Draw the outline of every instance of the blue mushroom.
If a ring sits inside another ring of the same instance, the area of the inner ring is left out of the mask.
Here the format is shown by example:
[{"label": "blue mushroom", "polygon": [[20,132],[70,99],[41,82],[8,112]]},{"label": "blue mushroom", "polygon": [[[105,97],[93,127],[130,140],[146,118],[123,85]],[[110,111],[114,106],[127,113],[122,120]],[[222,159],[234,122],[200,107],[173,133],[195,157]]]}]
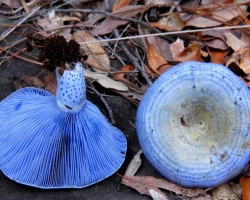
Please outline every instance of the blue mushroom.
[{"label": "blue mushroom", "polygon": [[49,92],[35,88],[26,88],[18,90],[3,100],[0,104],[0,168],[5,175],[11,179],[19,183],[40,188],[50,189],[53,188],[82,188],[103,180],[117,171],[124,161],[127,147],[126,139],[122,132],[111,125],[94,104],[86,100],[86,91],[83,71],[81,63],[77,62],[73,68],[69,68],[62,72],[57,67],[57,95],[55,96]]},{"label": "blue mushroom", "polygon": [[249,90],[245,84],[232,72],[227,68],[219,64],[190,61],[179,64],[171,68],[161,75],[150,87],[143,98],[138,108],[136,120],[136,125],[139,141],[142,149],[146,157],[155,168],[165,177],[170,180],[183,186],[204,188],[209,187],[213,187],[228,181],[238,175],[246,166],[250,159],[250,95]]}]

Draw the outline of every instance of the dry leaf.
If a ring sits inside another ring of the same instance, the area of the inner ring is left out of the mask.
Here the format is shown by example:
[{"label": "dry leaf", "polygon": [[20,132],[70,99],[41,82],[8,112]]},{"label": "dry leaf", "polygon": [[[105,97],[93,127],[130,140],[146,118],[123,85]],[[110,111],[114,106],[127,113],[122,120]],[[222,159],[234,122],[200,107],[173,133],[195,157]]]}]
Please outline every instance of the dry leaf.
[{"label": "dry leaf", "polygon": [[171,67],[172,66],[168,64],[164,58],[163,58],[152,44],[148,44],[147,51],[147,57],[149,65],[152,70],[159,75],[161,74],[165,71]]},{"label": "dry leaf", "polygon": [[227,50],[229,48],[227,44],[223,40],[219,39],[211,39],[213,40],[206,41],[203,43],[207,46],[215,49],[223,50]]},{"label": "dry leaf", "polygon": [[207,48],[208,52],[210,56],[211,60],[210,62],[214,63],[223,64],[223,66],[225,62],[225,58],[229,51],[229,50],[220,51],[213,49]]},{"label": "dry leaf", "polygon": [[165,60],[171,60],[173,59],[172,54],[170,50],[170,45],[168,41],[160,37],[148,37],[146,38],[148,42],[148,43],[154,45],[154,46],[159,53],[163,56]]},{"label": "dry leaf", "polygon": [[84,74],[86,78],[90,78],[94,80],[104,87],[106,88],[110,88],[120,91],[128,91],[128,87],[124,84],[121,82],[115,81],[112,79],[106,76],[107,75],[100,74],[86,70],[84,70]]},{"label": "dry leaf", "polygon": [[153,199],[154,200],[169,200],[169,199],[162,191],[157,188],[153,187],[149,187],[151,188],[147,188],[148,191],[150,195]]},{"label": "dry leaf", "polygon": [[[222,184],[224,185],[221,185],[213,189],[212,190],[212,195],[214,200],[240,200],[240,199],[237,195],[232,192],[233,190],[233,189],[237,187],[235,185],[234,188],[232,188],[227,184]],[[238,184],[237,184],[238,186],[240,185]]]},{"label": "dry leaf", "polygon": [[[103,35],[111,32],[117,27],[121,25],[125,25],[129,23],[129,21],[125,20],[115,19],[111,17],[107,17],[100,25],[92,29],[93,34],[99,35]],[[149,9],[149,8],[153,6],[149,5],[150,6],[141,5],[127,5],[129,6],[125,6],[115,11],[112,15],[112,16],[117,17],[126,18],[130,18],[135,16],[139,13],[143,13]]]},{"label": "dry leaf", "polygon": [[38,78],[44,83],[45,86],[44,89],[54,94],[55,96],[56,92],[56,78],[54,73],[47,73],[49,74],[42,75]]},{"label": "dry leaf", "polygon": [[2,3],[10,7],[11,8],[17,8],[22,7],[21,1],[19,0],[1,0],[0,5]]},{"label": "dry leaf", "polygon": [[[222,22],[227,22],[236,17],[241,15],[241,13],[238,7],[230,7],[232,8],[218,9],[216,10],[211,14],[207,12],[202,13],[200,14],[204,16],[207,15],[211,16],[211,19],[199,16],[194,16],[190,19],[188,20],[186,25],[188,26],[192,26],[202,28],[218,26],[222,24]],[[243,13],[247,13],[247,7],[245,6],[239,6],[243,12]],[[215,20],[212,20],[213,19]]]},{"label": "dry leaf", "polygon": [[94,24],[99,20],[105,17],[107,15],[100,13],[99,13],[96,11],[105,10],[105,5],[104,1],[97,1],[96,4],[96,6],[94,10],[93,8],[93,12],[88,15],[86,20],[81,23],[78,24],[80,24],[88,26],[90,26]]},{"label": "dry leaf", "polygon": [[153,4],[156,5],[163,5],[170,4],[168,5],[172,4],[173,6],[174,2],[173,0],[145,0],[145,5]]},{"label": "dry leaf", "polygon": [[[96,71],[105,71],[110,70],[110,61],[106,53],[103,48],[102,48],[100,43],[93,43],[89,44],[81,44],[81,47],[86,55],[88,55],[88,57],[86,61],[83,62],[90,66]],[[73,34],[74,37],[76,42],[80,43],[83,42],[96,41],[96,39],[92,36],[84,31],[80,30]]]},{"label": "dry leaf", "polygon": [[243,200],[250,200],[250,178],[245,176],[241,176],[240,181],[240,185],[241,185],[243,192],[242,190]]},{"label": "dry leaf", "polygon": [[200,43],[196,42],[190,45],[186,48],[180,53],[175,58],[175,60],[183,62],[188,61],[194,60],[199,61],[203,61],[201,57]]},{"label": "dry leaf", "polygon": [[129,72],[131,72],[135,69],[133,65],[126,65],[122,67],[121,67],[119,71],[122,71],[115,74],[115,78],[119,79],[117,80],[122,80],[126,82],[130,82],[129,81],[126,77],[125,74]]},{"label": "dry leaf", "polygon": [[131,176],[129,177],[123,176],[125,185],[129,186],[135,189],[142,194],[150,195],[147,189],[147,188],[151,188],[153,187],[165,189],[169,191],[173,192],[179,195],[183,195],[189,197],[195,197],[204,196],[206,195],[206,191],[203,189],[198,189],[200,188],[194,189],[182,187],[165,179],[159,178],[155,178],[151,176]]},{"label": "dry leaf", "polygon": [[38,78],[33,76],[21,76],[19,79],[15,80],[14,85],[16,90],[22,88],[26,87],[30,87],[43,88],[45,86],[43,82]]},{"label": "dry leaf", "polygon": [[226,32],[225,34],[224,32],[225,39],[226,37],[226,42],[230,48],[231,47],[234,51],[237,51],[245,47],[247,46],[245,45],[248,45],[243,42],[230,32]]},{"label": "dry leaf", "polygon": [[111,9],[112,11],[113,12],[121,8],[122,7],[123,7],[130,4],[132,1],[133,0],[116,0],[115,4],[113,5]]},{"label": "dry leaf", "polygon": [[186,22],[183,21],[180,16],[176,13],[171,13],[168,17],[164,17],[159,20],[158,22],[154,23],[155,22],[150,23],[151,26],[158,27],[160,29],[166,30],[168,31],[172,31],[181,30],[186,26]]},{"label": "dry leaf", "polygon": [[226,67],[227,66],[233,71],[238,74],[243,74],[241,73],[248,74],[250,73],[250,47],[245,47],[234,53],[229,57],[226,63]]},{"label": "dry leaf", "polygon": [[185,49],[184,45],[184,41],[179,38],[177,38],[177,40],[171,44],[170,45],[170,49],[172,53],[174,61],[175,59],[176,61],[177,56]]},{"label": "dry leaf", "polygon": [[129,165],[124,175],[125,176],[134,176],[135,174],[138,170],[141,165],[141,159],[140,157],[142,153],[142,150],[139,150],[135,156],[134,156]]},{"label": "dry leaf", "polygon": [[194,16],[186,22],[186,26],[192,26],[200,28],[204,28],[218,26],[222,24],[213,20],[208,19],[204,17],[198,16]]}]

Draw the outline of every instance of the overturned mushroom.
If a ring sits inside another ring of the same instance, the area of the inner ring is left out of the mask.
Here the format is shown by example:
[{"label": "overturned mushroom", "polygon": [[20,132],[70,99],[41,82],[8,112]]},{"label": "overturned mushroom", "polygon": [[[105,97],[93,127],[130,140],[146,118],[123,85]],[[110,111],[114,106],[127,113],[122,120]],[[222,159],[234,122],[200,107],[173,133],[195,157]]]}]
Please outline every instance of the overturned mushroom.
[{"label": "overturned mushroom", "polygon": [[250,94],[246,85],[227,68],[219,64],[195,62],[185,62],[173,67],[160,76],[152,86],[147,91],[139,106],[137,113],[136,126],[140,144],[146,157],[155,168],[164,176],[168,179],[181,185],[189,187],[212,187],[218,185],[227,181],[238,175],[246,166],[250,158]]},{"label": "overturned mushroom", "polygon": [[98,109],[98,108],[86,99],[85,88],[85,82],[81,63],[77,63],[72,68],[68,68],[64,72],[57,68],[57,93],[56,97],[49,92],[35,88],[26,88],[18,90],[9,96],[0,103],[0,168],[4,174],[14,181],[27,185],[42,188],[82,188],[100,181],[113,174],[122,164],[124,160],[127,147],[126,139],[122,132],[111,125]]}]

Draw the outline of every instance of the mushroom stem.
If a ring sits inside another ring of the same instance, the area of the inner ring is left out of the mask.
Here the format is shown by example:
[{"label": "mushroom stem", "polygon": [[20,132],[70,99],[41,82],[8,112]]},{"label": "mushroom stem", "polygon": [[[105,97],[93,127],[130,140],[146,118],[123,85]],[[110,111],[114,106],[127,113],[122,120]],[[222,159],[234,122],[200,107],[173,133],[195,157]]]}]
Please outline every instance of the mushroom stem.
[{"label": "mushroom stem", "polygon": [[65,111],[66,112],[76,112],[82,109],[86,102],[86,86],[82,66],[80,62],[77,62],[74,67],[73,69],[70,69],[69,65],[66,64],[67,69],[66,69],[61,76],[60,72],[59,72],[61,68],[58,67],[56,70],[57,82],[57,104],[61,110]]}]

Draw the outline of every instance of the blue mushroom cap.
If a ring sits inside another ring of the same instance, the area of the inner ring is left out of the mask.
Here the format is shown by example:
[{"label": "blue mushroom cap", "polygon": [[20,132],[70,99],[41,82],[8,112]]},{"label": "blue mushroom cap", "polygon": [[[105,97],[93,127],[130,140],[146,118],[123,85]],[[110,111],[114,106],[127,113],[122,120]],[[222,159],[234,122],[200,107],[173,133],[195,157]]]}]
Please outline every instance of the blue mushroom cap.
[{"label": "blue mushroom cap", "polygon": [[[115,127],[112,126],[95,105],[88,101],[85,96],[85,84],[81,64],[77,63],[75,69],[64,71],[62,76],[57,75],[58,80],[64,80],[57,85],[58,96],[56,97],[49,92],[35,88],[26,88],[18,90],[10,95],[0,103],[0,168],[4,174],[14,181],[27,185],[42,188],[82,188],[103,180],[118,170],[124,161],[127,147],[126,139],[122,132]],[[74,96],[74,88],[76,88],[78,97]],[[62,92],[69,94],[66,99]],[[65,84],[69,88],[64,88]],[[69,77],[74,80],[68,80]]]},{"label": "blue mushroom cap", "polygon": [[245,167],[249,161],[250,157],[250,95],[249,90],[243,82],[227,68],[221,65],[212,63],[204,63],[191,61],[179,64],[171,68],[161,75],[150,87],[143,98],[140,104],[137,112],[136,123],[137,132],[140,144],[146,157],[155,168],[166,178],[181,185],[189,187],[212,187],[223,183],[237,176]]}]

